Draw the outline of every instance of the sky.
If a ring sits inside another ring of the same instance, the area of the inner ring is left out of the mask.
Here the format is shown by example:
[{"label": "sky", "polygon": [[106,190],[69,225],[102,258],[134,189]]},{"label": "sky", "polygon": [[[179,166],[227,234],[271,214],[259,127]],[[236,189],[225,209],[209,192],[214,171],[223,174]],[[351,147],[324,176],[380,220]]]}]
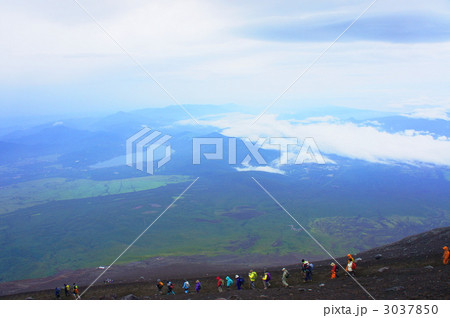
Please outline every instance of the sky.
[{"label": "sky", "polygon": [[[235,104],[259,112],[272,103],[373,1],[224,1],[139,1],[95,1],[77,0],[106,31],[108,36],[74,0],[10,1],[0,0],[0,117],[95,114],[177,104]],[[428,1],[401,0],[395,1],[378,0],[269,110],[276,114],[287,110],[325,106],[337,106],[397,112],[413,112],[411,116],[444,118],[450,110],[448,90],[450,78],[450,2],[438,0]],[[139,62],[148,74],[135,64]],[[149,78],[149,73],[159,84]]]}]

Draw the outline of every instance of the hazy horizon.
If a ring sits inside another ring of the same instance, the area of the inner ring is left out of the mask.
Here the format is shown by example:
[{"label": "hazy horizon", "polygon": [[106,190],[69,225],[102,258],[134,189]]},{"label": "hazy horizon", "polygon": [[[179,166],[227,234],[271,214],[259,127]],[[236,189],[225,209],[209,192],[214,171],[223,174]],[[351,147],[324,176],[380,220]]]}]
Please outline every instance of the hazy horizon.
[{"label": "hazy horizon", "polygon": [[[224,1],[187,1],[153,2],[136,0],[125,3],[118,1],[81,2],[87,13],[74,3],[49,0],[35,4],[22,1],[2,1],[0,37],[4,40],[0,54],[0,102],[3,118],[57,114],[61,116],[103,114],[176,104],[237,104],[259,113],[273,101],[366,9],[370,2],[350,1],[343,3],[328,1],[313,3],[306,1],[289,1],[280,6],[269,1],[250,1],[240,5]],[[449,20],[450,3],[436,0],[432,7],[420,1],[401,1],[394,3],[378,1],[333,45],[315,65],[272,106],[271,111],[276,113],[295,108],[334,106],[394,112],[402,112],[417,109],[443,114],[450,109],[447,87],[450,80]],[[168,95],[145,73],[144,69],[166,90]]]}]

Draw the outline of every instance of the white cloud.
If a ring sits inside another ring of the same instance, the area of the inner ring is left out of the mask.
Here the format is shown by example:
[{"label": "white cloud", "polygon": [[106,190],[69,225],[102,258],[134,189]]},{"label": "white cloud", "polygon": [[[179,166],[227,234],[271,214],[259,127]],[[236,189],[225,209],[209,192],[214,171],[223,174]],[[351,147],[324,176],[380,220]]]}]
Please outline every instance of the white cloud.
[{"label": "white cloud", "polygon": [[444,108],[429,107],[427,108],[421,108],[417,109],[410,113],[401,114],[403,115],[403,116],[411,118],[433,119],[441,119],[445,120],[450,121],[449,112],[450,111]]},{"label": "white cloud", "polygon": [[[302,72],[334,39],[327,43],[278,43],[250,38],[245,34],[248,23],[275,18],[281,20],[308,16],[315,17],[323,15],[357,17],[368,5],[359,1],[288,1],[282,6],[272,1],[248,1],[244,2],[189,0],[175,1],[111,0],[107,1],[80,1],[125,49],[134,57],[179,101],[186,104],[216,104],[233,103],[263,109],[293,82]],[[1,1],[3,7],[0,11],[0,81],[8,94],[0,94],[0,106],[8,106],[10,113],[19,111],[17,105],[29,111],[54,112],[57,105],[66,111],[63,105],[82,95],[76,102],[76,108],[90,111],[95,108],[128,110],[148,106],[164,106],[174,102],[132,62],[98,27],[76,4],[70,1],[44,0],[37,2],[23,0]],[[284,107],[302,107],[334,105],[358,108],[391,110],[407,96],[413,99],[424,95],[442,99],[447,98],[450,76],[450,49],[448,43],[425,43],[403,44],[363,41],[350,43],[339,40],[271,109],[278,111]],[[386,14],[408,10],[422,14],[429,11],[448,12],[448,2],[439,0],[431,7],[422,1],[400,0],[393,3],[376,3],[368,13]],[[21,101],[23,95],[30,96],[29,100]],[[336,29],[336,36],[343,31]]]},{"label": "white cloud", "polygon": [[285,173],[285,171],[269,166],[255,166],[247,165],[243,167],[237,167],[236,170],[241,172],[248,171],[255,171],[271,173],[280,174],[284,175]]},{"label": "white cloud", "polygon": [[[7,6],[0,14],[0,46],[2,50],[0,64],[2,71],[2,78],[11,78],[30,81],[37,80],[41,83],[46,81],[55,82],[63,80],[72,81],[74,77],[88,76],[99,71],[103,73],[110,67],[119,68],[134,66],[133,62],[120,49],[75,3],[60,9],[53,15],[41,11],[54,11],[53,7],[39,6],[30,11],[21,6]],[[157,2],[140,2],[137,7],[124,4],[112,12],[108,12],[109,5],[97,7],[96,4],[82,3],[85,7],[109,33],[115,39],[132,55],[143,63],[151,61],[160,63],[169,59],[207,54],[224,48],[221,44],[228,35],[217,37],[220,29],[231,23],[218,15],[217,8],[202,1],[177,1]],[[70,22],[64,21],[57,15],[68,16],[77,16]],[[116,10],[123,10],[120,15]]]},{"label": "white cloud", "polygon": [[432,164],[450,166],[450,142],[447,136],[435,137],[424,132],[409,130],[404,132],[390,133],[380,130],[372,126],[363,126],[348,122],[344,123],[328,122],[323,122],[306,124],[294,123],[288,120],[280,120],[274,115],[268,114],[263,116],[252,126],[250,125],[254,119],[251,115],[237,114],[231,114],[219,119],[208,121],[200,121],[200,123],[219,127],[224,135],[235,137],[248,137],[253,140],[263,137],[295,137],[301,139],[312,137],[318,146],[321,153],[326,154],[333,154],[345,157],[379,163],[400,162],[413,164],[422,162]]},{"label": "white cloud", "polygon": [[306,123],[323,122],[330,122],[339,121],[339,118],[333,116],[327,115],[324,116],[312,117],[305,118],[307,119],[297,121],[297,122],[302,123]]}]

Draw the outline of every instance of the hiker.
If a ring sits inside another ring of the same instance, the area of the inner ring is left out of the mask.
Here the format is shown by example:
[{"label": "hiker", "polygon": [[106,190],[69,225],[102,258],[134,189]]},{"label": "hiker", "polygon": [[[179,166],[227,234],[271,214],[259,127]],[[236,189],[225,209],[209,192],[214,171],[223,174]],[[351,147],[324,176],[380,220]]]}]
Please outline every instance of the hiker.
[{"label": "hiker", "polygon": [[331,268],[331,279],[334,279],[338,277],[337,273],[339,269],[339,267],[333,262],[330,264]]},{"label": "hiker", "polygon": [[288,286],[289,288],[289,284],[287,282],[287,278],[289,278],[289,274],[290,275],[287,269],[285,268],[283,268],[282,271],[282,285],[287,288]]},{"label": "hiker", "polygon": [[64,284],[64,289],[66,298],[67,297],[69,297],[70,293],[70,285],[68,284]]},{"label": "hiker", "polygon": [[306,264],[309,263],[304,259],[302,259],[301,262],[301,270],[303,274],[304,277],[306,277],[306,266],[307,268]]},{"label": "hiker", "polygon": [[56,287],[55,290],[55,296],[57,300],[61,299],[60,292],[60,288]]},{"label": "hiker", "polygon": [[257,280],[258,275],[252,268],[249,272],[248,276],[249,276],[250,283],[250,287],[253,289],[257,288],[256,287],[255,284],[256,278]]},{"label": "hiker", "polygon": [[218,276],[216,277],[217,281],[217,287],[219,292],[223,292],[223,287],[224,283],[223,279],[222,279]]},{"label": "hiker", "polygon": [[244,285],[244,279],[238,275],[236,275],[235,278],[236,278],[236,282],[237,290],[241,290],[242,288],[243,283]]},{"label": "hiker", "polygon": [[175,295],[175,293],[173,289],[174,289],[174,284],[170,281],[168,281],[167,284],[167,295]]},{"label": "hiker", "polygon": [[304,265],[303,263],[304,274],[305,272],[304,282],[312,281],[312,267],[311,267],[309,262],[308,261],[305,261]]},{"label": "hiker", "polygon": [[264,285],[264,289],[268,289],[266,288],[270,287],[270,283],[271,277],[270,273],[266,271],[264,271],[264,275],[262,279]]},{"label": "hiker", "polygon": [[183,285],[182,287],[184,290],[186,295],[187,294],[189,293],[190,283],[186,280],[185,280]]},{"label": "hiker", "polygon": [[353,258],[349,253],[348,255],[348,261],[346,269],[347,273],[352,276],[356,276],[355,275],[356,264]]},{"label": "hiker", "polygon": [[76,300],[77,299],[79,298],[78,294],[79,294],[78,286],[74,283],[73,284],[73,294]]},{"label": "hiker", "polygon": [[233,280],[228,276],[226,278],[226,285],[229,290],[233,284]]},{"label": "hiker", "polygon": [[159,279],[157,279],[156,286],[160,295],[161,294],[164,292],[162,290],[164,285],[162,281]]},{"label": "hiker", "polygon": [[443,264],[446,265],[449,263],[450,254],[449,249],[447,246],[444,246],[443,249],[444,250],[443,257]]},{"label": "hiker", "polygon": [[197,293],[199,293],[202,287],[201,282],[198,280],[196,280],[196,285],[195,289]]}]

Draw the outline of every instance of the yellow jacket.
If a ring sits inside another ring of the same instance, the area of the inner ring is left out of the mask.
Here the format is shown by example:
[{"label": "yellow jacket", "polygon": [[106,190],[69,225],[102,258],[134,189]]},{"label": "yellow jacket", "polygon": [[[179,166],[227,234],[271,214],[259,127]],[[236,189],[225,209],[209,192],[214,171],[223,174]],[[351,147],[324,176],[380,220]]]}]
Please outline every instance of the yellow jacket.
[{"label": "yellow jacket", "polygon": [[256,281],[256,280],[258,276],[258,274],[254,271],[250,273],[248,274],[250,275],[248,275],[250,279],[250,281],[254,281],[252,282]]}]

